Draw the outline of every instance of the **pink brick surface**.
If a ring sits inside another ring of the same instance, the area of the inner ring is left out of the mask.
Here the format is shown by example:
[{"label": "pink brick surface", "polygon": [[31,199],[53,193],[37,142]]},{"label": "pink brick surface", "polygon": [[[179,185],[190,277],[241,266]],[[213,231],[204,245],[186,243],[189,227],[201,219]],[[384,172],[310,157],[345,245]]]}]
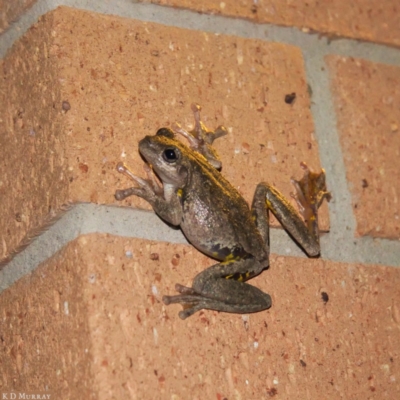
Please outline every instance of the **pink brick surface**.
[{"label": "pink brick surface", "polygon": [[55,58],[51,54],[52,32],[50,28],[52,19],[50,15],[46,22],[33,27],[21,40],[17,41],[10,52],[1,63],[0,98],[0,129],[3,143],[0,147],[0,166],[1,170],[0,183],[1,208],[0,227],[1,246],[0,259],[10,253],[16,246],[29,229],[41,225],[44,218],[51,212],[60,208],[68,199],[68,180],[66,175],[68,164],[66,153],[65,137],[61,111],[61,97],[59,79]]},{"label": "pink brick surface", "polygon": [[400,312],[398,302],[400,294],[400,269],[273,256],[270,269],[250,282],[272,295],[273,307],[268,311],[246,316],[204,311],[184,321],[178,318],[179,305],[165,307],[161,301],[161,295],[174,293],[174,283],[190,284],[195,274],[213,263],[190,246],[168,244],[103,235],[86,235],[74,241],[30,276],[23,279],[0,296],[2,346],[4,355],[1,359],[1,389],[27,390],[47,385],[57,398],[81,398],[114,399],[130,398],[221,399],[227,398],[258,399],[280,398],[285,399],[397,399],[400,395],[399,371],[400,359]]},{"label": "pink brick surface", "polygon": [[[218,140],[216,146],[223,162],[223,173],[250,202],[257,183],[264,180],[273,183],[288,197],[291,191],[290,176],[301,177],[300,161],[305,161],[316,170],[320,168],[301,51],[291,46],[174,28],[115,17],[99,15],[61,7],[43,17],[13,48],[4,60],[0,111],[5,117],[0,123],[7,136],[7,145],[0,148],[3,175],[0,184],[3,201],[0,222],[3,257],[16,246],[27,231],[41,224],[51,210],[58,210],[64,203],[80,201],[114,204],[114,189],[130,186],[130,182],[115,171],[116,162],[126,161],[138,175],[143,175],[142,162],[137,150],[137,142],[145,135],[155,133],[158,128],[179,121],[186,127],[193,123],[190,108],[191,101],[203,105],[205,122],[211,129],[223,123],[229,130],[228,137]],[[132,198],[124,204],[148,208],[144,201]],[[285,103],[285,95],[296,92],[296,100],[291,104]],[[322,213],[322,227],[328,228],[326,207]]]},{"label": "pink brick surface", "polygon": [[330,70],[332,87],[337,114],[338,128],[346,166],[347,177],[352,196],[353,210],[357,220],[357,231],[359,235],[370,235],[375,237],[400,238],[400,210],[399,206],[400,188],[400,67],[377,64],[363,60],[331,56],[327,58]]},{"label": "pink brick surface", "polygon": [[308,1],[276,0],[247,0],[233,1],[205,0],[200,2],[193,0],[151,0],[144,2],[149,2],[199,11],[203,13],[218,14],[234,17],[245,18],[260,23],[270,23],[279,25],[292,26],[299,28],[306,32],[313,31],[319,32],[332,38],[339,37],[346,37],[400,46],[400,6],[398,0],[389,0],[382,2],[372,2],[368,0],[355,0],[350,2],[345,0],[312,0]]},{"label": "pink brick surface", "polygon": [[85,267],[82,255],[76,251],[76,247],[72,244],[64,249],[31,275],[27,275],[0,296],[0,321],[1,341],[0,376],[0,398],[12,398],[9,392],[14,391],[24,393],[49,392],[52,399],[84,398],[89,400],[94,377],[90,374],[92,358],[88,317],[88,304],[84,297],[84,273]]},{"label": "pink brick surface", "polygon": [[[336,1],[326,0],[300,1],[260,0],[256,2],[252,0],[229,1],[209,0],[198,1],[190,0],[146,0],[142,2],[150,2],[162,5],[166,5],[184,9],[189,9],[211,14],[219,14],[227,16],[248,19],[257,23],[269,23],[300,28],[306,32],[313,31],[321,33],[331,37],[346,37],[400,46],[400,16],[399,3],[395,0],[388,0],[384,2],[373,2],[366,0],[357,0],[350,2],[343,0]],[[16,20],[34,4],[37,0],[0,0],[0,32],[8,28],[12,22]],[[111,1],[108,6],[111,12],[114,7]]]},{"label": "pink brick surface", "polygon": [[[0,294],[0,393],[49,391],[54,398],[132,399],[395,399],[400,398],[400,268],[271,255],[271,268],[249,282],[272,295],[273,305],[269,311],[244,316],[205,310],[182,322],[178,316],[181,305],[164,306],[161,296],[175,293],[174,284],[190,285],[195,275],[214,263],[190,246],[97,234],[80,236],[28,275]],[[320,166],[301,49],[281,44],[188,30],[61,7],[45,15],[13,46],[0,65],[0,171],[0,259],[16,249],[22,238],[68,204],[79,201],[115,205],[114,190],[132,185],[114,169],[118,161],[125,161],[138,175],[145,175],[136,145],[141,138],[177,121],[187,127],[193,125],[190,103],[202,104],[204,121],[210,129],[224,123],[230,133],[215,144],[223,163],[223,173],[249,202],[259,181],[269,181],[290,197],[290,176],[300,177],[301,160],[318,170]],[[400,153],[399,68],[331,55],[327,59],[341,145],[359,235],[399,239]],[[161,4],[251,20],[315,30],[332,37],[336,35],[399,45],[400,18],[396,1],[370,5],[366,0],[327,2],[225,1],[153,0]],[[0,2],[0,33],[34,1]],[[122,205],[150,209],[144,201],[131,197]],[[321,220],[323,229],[329,229],[326,205]],[[293,104],[285,103],[285,95],[296,93]]]}]

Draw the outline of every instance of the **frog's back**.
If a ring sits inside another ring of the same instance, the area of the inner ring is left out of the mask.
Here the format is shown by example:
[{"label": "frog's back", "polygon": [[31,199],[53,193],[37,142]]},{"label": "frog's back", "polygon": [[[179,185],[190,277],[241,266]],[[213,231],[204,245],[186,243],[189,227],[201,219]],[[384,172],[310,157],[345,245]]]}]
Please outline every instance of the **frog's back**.
[{"label": "frog's back", "polygon": [[203,252],[217,259],[224,259],[235,250],[239,254],[253,254],[258,251],[259,245],[253,246],[262,240],[253,221],[248,204],[236,189],[223,177],[221,173],[211,166],[202,157],[196,157],[193,161],[187,184],[181,191],[183,212],[183,217],[181,228],[190,242]]}]

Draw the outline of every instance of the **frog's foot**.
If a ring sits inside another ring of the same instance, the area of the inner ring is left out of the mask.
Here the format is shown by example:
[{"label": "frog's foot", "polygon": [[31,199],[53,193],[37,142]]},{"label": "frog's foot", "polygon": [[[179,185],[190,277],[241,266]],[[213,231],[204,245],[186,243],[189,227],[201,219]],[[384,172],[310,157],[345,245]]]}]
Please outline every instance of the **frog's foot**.
[{"label": "frog's foot", "polygon": [[189,317],[198,311],[205,309],[215,309],[221,304],[213,299],[205,297],[200,294],[196,293],[193,289],[185,287],[181,285],[177,284],[176,286],[177,292],[179,287],[183,289],[181,293],[184,294],[173,296],[163,296],[162,299],[165,305],[175,304],[180,303],[184,309],[178,313],[179,317],[183,320]]},{"label": "frog's foot", "polygon": [[185,137],[189,142],[191,148],[195,151],[203,155],[214,168],[220,170],[222,166],[221,162],[215,150],[212,146],[214,140],[227,134],[226,128],[220,126],[214,131],[210,131],[203,123],[200,118],[200,113],[201,107],[193,103],[191,107],[194,114],[195,126],[193,130],[189,132],[182,128],[178,123],[174,123],[172,126],[173,131]]},{"label": "frog's foot", "polygon": [[304,171],[304,177],[298,181],[293,178],[290,180],[296,191],[292,196],[296,201],[300,212],[304,219],[309,230],[313,235],[314,237],[318,237],[318,209],[321,205],[324,199],[330,202],[331,194],[327,190],[325,179],[325,171],[322,169],[320,173],[313,172],[304,162],[300,164]]},{"label": "frog's foot", "polygon": [[[192,288],[177,284],[174,288],[181,294],[174,296],[163,296],[162,301],[167,305],[180,303],[184,309],[178,314],[181,319],[185,319],[197,312],[203,309],[213,310],[231,313],[247,313],[258,312],[270,308],[272,303],[271,298],[269,295],[254,287],[243,283],[235,282],[233,290],[229,286],[228,291],[225,295],[223,290],[220,294],[221,298],[212,297],[198,292]],[[239,294],[238,299],[232,295],[237,287]],[[226,279],[222,279],[220,283],[225,286]]]},{"label": "frog's foot", "polygon": [[179,284],[175,284],[175,289],[182,294],[174,296],[163,296],[162,299],[165,305],[175,304],[182,303],[183,310],[178,313],[179,317],[184,320],[198,311],[205,308],[205,303],[208,301],[202,295],[196,292],[193,288],[184,286]]},{"label": "frog's foot", "polygon": [[142,197],[147,197],[156,195],[160,195],[163,193],[163,189],[158,182],[155,177],[151,168],[146,164],[144,166],[145,171],[147,175],[148,179],[142,178],[134,174],[121,162],[116,167],[117,171],[123,174],[128,177],[140,186],[138,187],[133,187],[126,189],[120,190],[116,190],[115,194],[115,198],[120,201],[132,195],[136,195]]},{"label": "frog's foot", "polygon": [[211,146],[215,140],[223,136],[227,135],[227,131],[225,127],[221,125],[217,127],[215,131],[212,131],[207,128],[201,120],[200,114],[201,106],[197,104],[193,103],[191,106],[192,111],[194,115],[195,123],[195,128],[189,133],[194,137],[205,142]]}]

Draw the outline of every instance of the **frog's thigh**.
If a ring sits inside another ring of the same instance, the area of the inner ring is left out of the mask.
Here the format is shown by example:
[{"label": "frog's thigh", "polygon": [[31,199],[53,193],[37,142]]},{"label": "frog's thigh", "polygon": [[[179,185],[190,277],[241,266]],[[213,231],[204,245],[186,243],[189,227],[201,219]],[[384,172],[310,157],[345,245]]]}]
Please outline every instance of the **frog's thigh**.
[{"label": "frog's thigh", "polygon": [[258,269],[256,265],[258,262],[251,258],[236,261],[228,264],[221,263],[214,265],[196,276],[193,283],[193,289],[205,299],[212,301],[213,304],[203,308],[212,308],[220,311],[244,313],[260,311],[271,307],[271,297],[259,289],[244,282],[243,281],[255,276],[247,271],[253,271]]},{"label": "frog's thigh", "polygon": [[310,256],[318,255],[320,250],[318,241],[308,229],[304,222],[296,210],[292,205],[278,190],[268,183],[263,182],[258,185],[255,192],[252,205],[252,212],[256,219],[256,224],[265,241],[268,236],[269,222],[268,223],[267,209],[271,211],[283,226],[293,237],[307,253]]}]

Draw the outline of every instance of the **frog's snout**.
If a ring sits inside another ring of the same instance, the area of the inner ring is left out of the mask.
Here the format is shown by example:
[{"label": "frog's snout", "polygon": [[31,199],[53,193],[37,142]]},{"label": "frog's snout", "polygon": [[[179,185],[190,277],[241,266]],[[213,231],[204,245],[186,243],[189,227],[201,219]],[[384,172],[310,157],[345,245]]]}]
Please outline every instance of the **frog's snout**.
[{"label": "frog's snout", "polygon": [[145,136],[144,138],[140,140],[138,146],[140,154],[147,159],[146,154],[147,152],[148,154],[151,150],[151,136]]}]

